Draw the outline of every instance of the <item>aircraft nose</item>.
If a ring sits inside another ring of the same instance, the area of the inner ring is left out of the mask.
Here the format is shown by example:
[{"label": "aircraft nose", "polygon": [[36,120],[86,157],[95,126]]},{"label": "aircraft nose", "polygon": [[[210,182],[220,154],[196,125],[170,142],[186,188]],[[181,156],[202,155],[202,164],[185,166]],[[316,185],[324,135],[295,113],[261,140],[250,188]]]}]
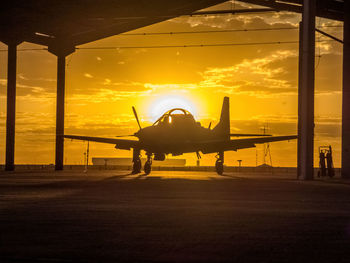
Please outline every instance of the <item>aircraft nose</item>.
[{"label": "aircraft nose", "polygon": [[134,135],[135,136],[139,138],[141,134],[140,130],[141,131],[140,129],[139,131],[135,132]]},{"label": "aircraft nose", "polygon": [[149,132],[149,131],[148,127],[141,129],[138,131],[134,133],[134,136],[138,137],[139,139],[143,138],[144,139],[146,135],[147,138],[147,136]]}]

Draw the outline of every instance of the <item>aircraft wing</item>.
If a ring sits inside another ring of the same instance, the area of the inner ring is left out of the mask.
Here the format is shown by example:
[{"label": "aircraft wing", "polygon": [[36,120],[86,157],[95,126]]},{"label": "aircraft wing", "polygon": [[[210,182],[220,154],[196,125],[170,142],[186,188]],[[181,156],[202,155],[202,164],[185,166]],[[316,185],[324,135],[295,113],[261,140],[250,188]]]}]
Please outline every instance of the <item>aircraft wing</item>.
[{"label": "aircraft wing", "polygon": [[103,143],[115,144],[116,146],[116,148],[121,149],[129,150],[138,146],[139,145],[139,141],[134,140],[120,139],[111,138],[95,137],[84,136],[68,135],[63,135],[64,138],[79,140],[90,141],[98,142]]},{"label": "aircraft wing", "polygon": [[231,133],[230,136],[233,137],[252,137],[257,136],[255,137],[262,136],[271,136],[273,135],[265,134],[243,134],[235,133]]},{"label": "aircraft wing", "polygon": [[239,149],[242,149],[255,147],[256,144],[260,144],[264,143],[281,141],[297,139],[298,135],[291,135],[287,136],[273,136],[254,138],[235,139],[227,141],[207,142],[201,143],[200,147],[202,152],[205,153],[210,153],[222,151],[227,151],[231,150],[235,151]]}]

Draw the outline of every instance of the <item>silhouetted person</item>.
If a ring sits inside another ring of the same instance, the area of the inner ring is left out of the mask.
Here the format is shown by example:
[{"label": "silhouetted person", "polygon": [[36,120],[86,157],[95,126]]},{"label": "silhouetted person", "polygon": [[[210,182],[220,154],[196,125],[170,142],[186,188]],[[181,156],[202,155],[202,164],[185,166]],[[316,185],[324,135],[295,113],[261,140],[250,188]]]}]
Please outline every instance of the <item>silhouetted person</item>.
[{"label": "silhouetted person", "polygon": [[326,169],[325,154],[321,149],[319,156],[319,164],[320,170],[318,174],[318,177],[322,176],[322,177],[326,176],[327,171]]},{"label": "silhouetted person", "polygon": [[328,175],[329,177],[333,177],[334,175],[333,163],[332,156],[332,151],[330,151],[332,150],[328,151],[326,155],[327,163],[327,167]]}]

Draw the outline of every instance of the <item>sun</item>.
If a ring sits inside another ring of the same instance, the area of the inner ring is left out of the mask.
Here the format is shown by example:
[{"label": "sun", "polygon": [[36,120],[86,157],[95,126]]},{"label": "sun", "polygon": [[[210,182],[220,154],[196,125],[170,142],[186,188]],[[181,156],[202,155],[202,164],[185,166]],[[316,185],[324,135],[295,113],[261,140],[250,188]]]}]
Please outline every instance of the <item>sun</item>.
[{"label": "sun", "polygon": [[165,112],[174,108],[182,108],[190,112],[191,114],[196,115],[196,108],[194,103],[188,99],[184,97],[176,95],[166,95],[168,96],[163,96],[156,99],[150,106],[150,111],[149,109],[151,119],[154,120],[158,119],[161,115],[165,113]]}]

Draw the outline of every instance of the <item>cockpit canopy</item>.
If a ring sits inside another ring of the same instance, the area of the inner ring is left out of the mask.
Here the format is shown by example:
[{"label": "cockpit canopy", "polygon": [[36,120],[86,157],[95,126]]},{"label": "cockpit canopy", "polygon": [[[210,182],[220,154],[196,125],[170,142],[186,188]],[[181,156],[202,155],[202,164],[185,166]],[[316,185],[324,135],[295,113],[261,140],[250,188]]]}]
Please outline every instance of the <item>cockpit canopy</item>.
[{"label": "cockpit canopy", "polygon": [[181,108],[175,108],[168,111],[161,116],[153,125],[154,126],[162,125],[167,124],[171,124],[175,125],[180,124],[185,124],[183,125],[195,123],[195,120],[192,114],[186,110]]}]

